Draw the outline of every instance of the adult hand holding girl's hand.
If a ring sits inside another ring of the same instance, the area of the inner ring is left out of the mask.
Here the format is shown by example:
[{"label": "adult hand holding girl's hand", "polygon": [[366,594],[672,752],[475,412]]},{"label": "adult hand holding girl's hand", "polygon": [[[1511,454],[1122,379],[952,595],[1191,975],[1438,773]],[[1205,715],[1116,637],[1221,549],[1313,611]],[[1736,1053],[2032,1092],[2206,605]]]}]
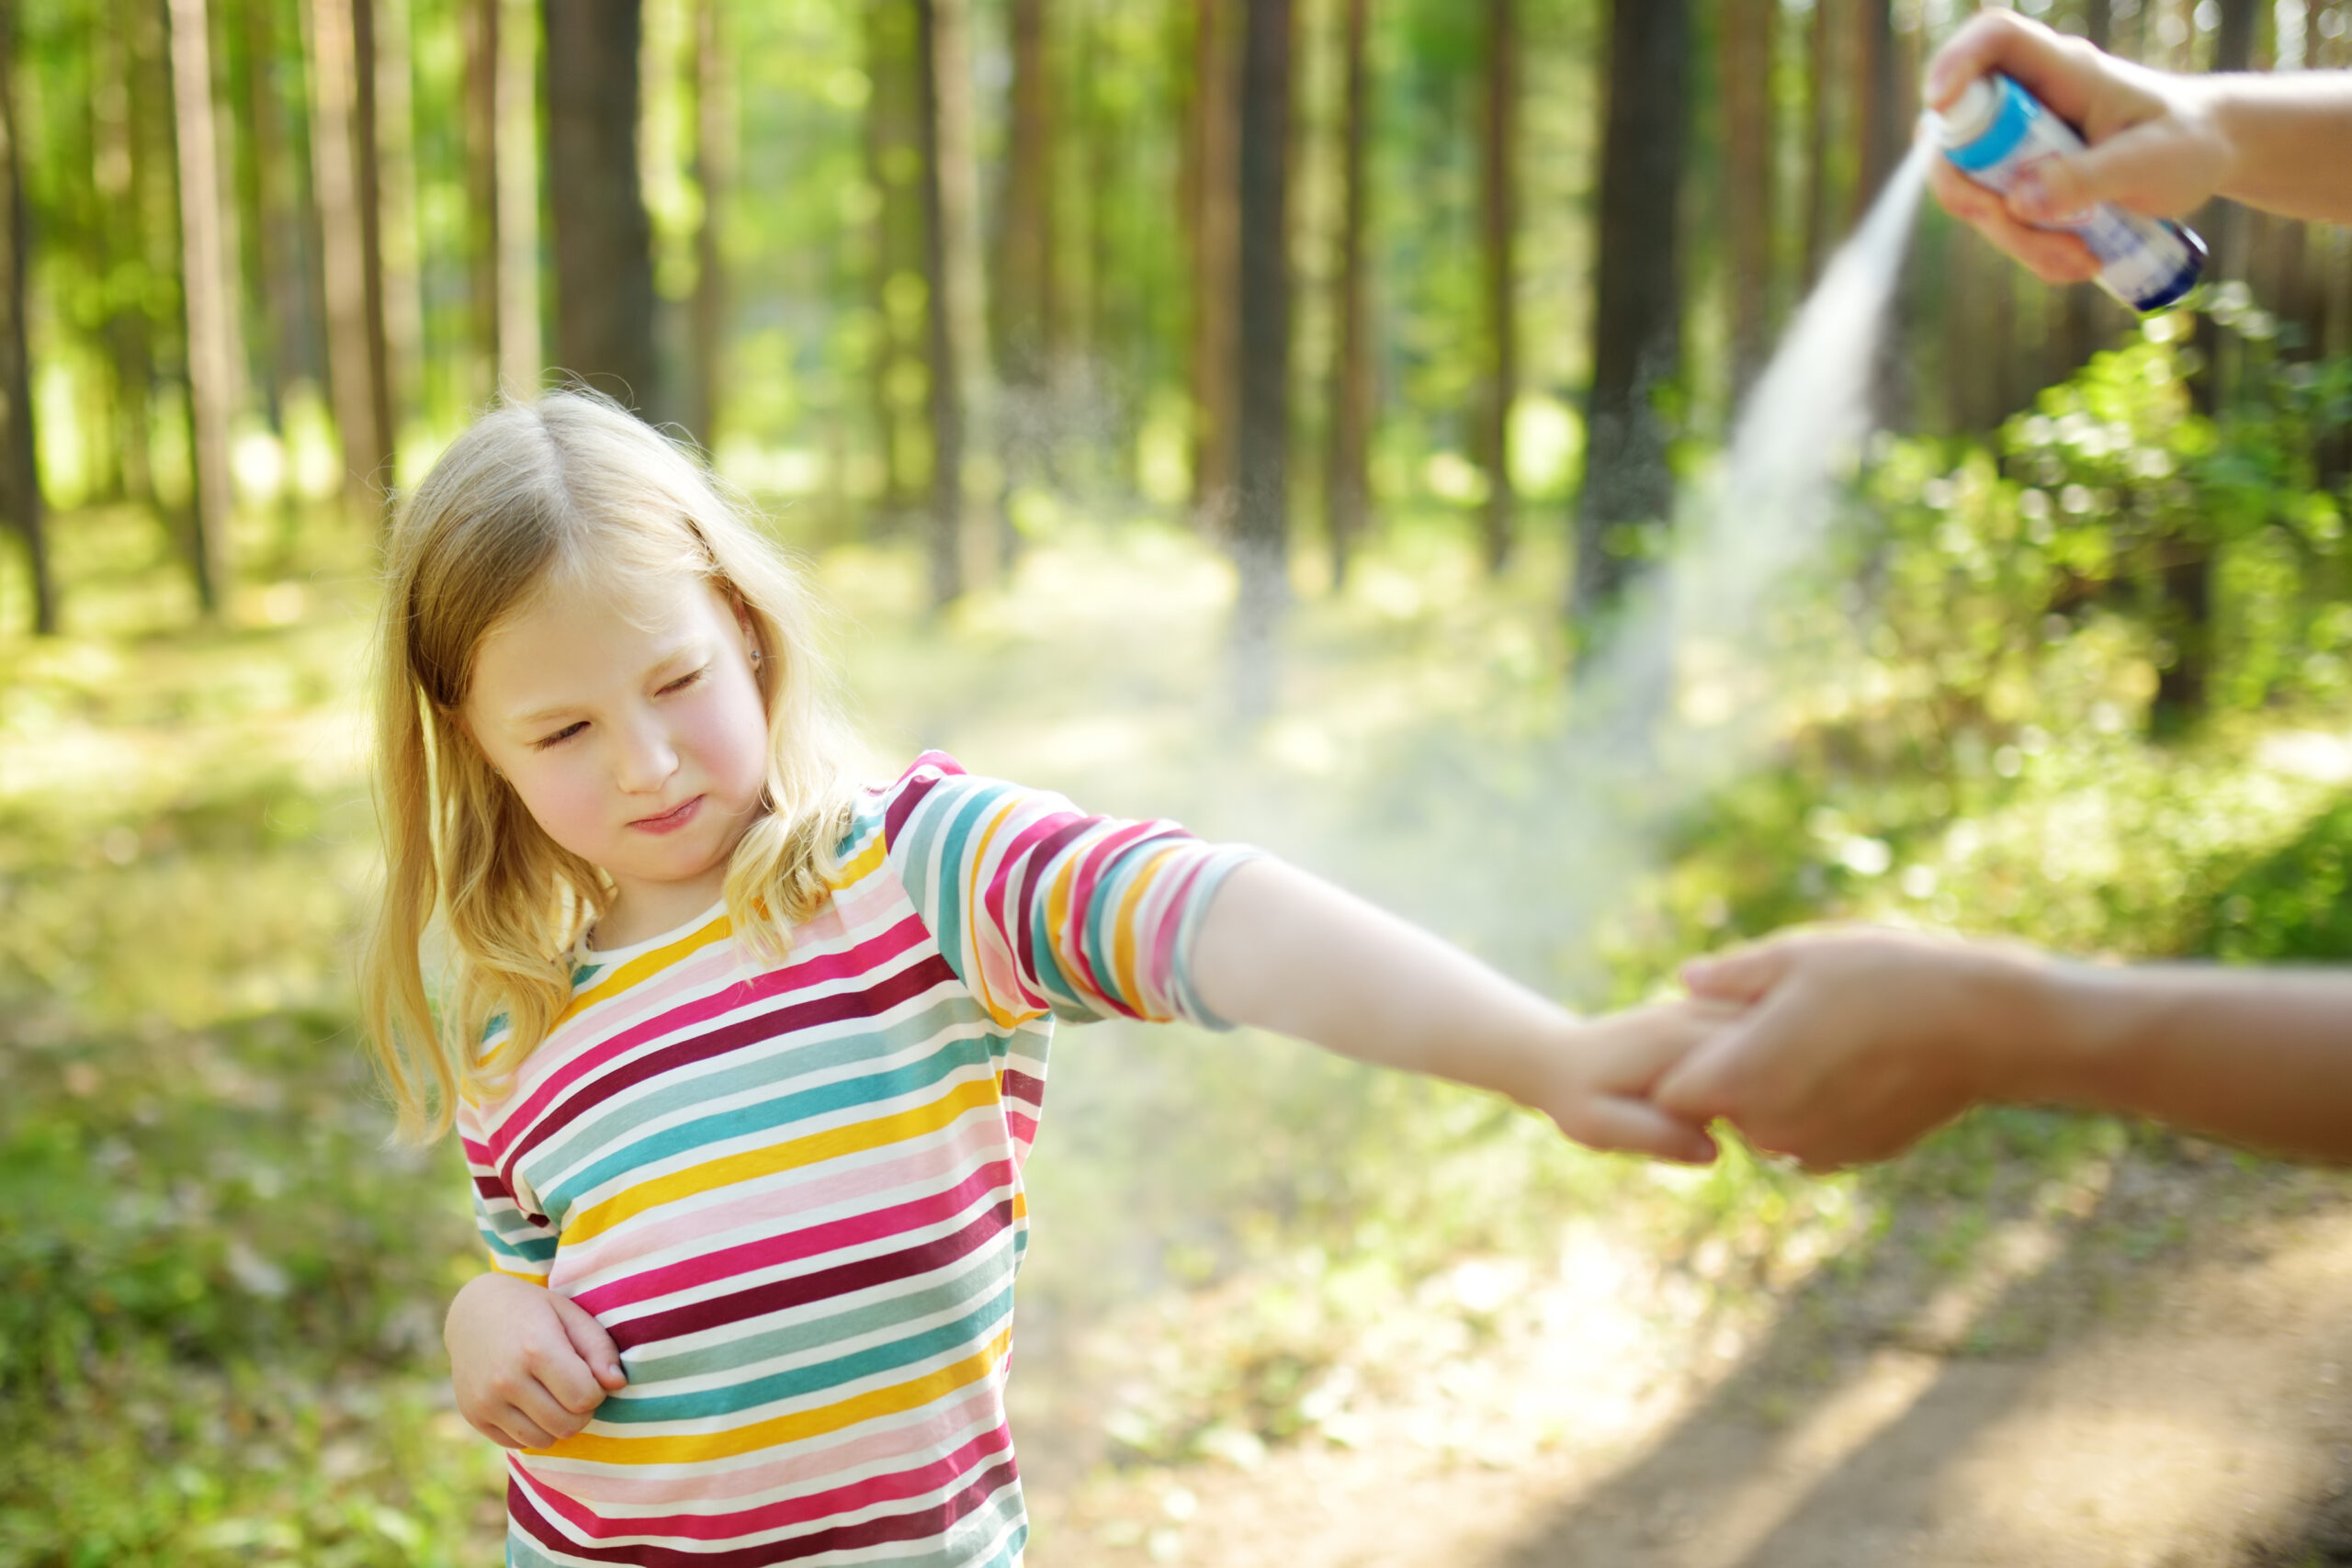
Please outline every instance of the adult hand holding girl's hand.
[{"label": "adult hand holding girl's hand", "polygon": [[1684,977],[1695,998],[1746,1011],[1661,1075],[1654,1098],[1665,1112],[1701,1124],[1722,1117],[1764,1151],[1792,1155],[1815,1171],[1889,1157],[1977,1102],[2016,1098],[2027,1076],[2039,1029],[2041,964],[2020,949],[1930,939],[1891,931],[1850,930],[1786,935],[1685,966]]},{"label": "adult hand holding girl's hand", "polygon": [[616,1346],[594,1316],[561,1294],[521,1279],[492,1272],[469,1281],[453,1300],[444,1328],[459,1412],[479,1432],[503,1447],[514,1450],[542,1450],[582,1430],[607,1394],[627,1385]]},{"label": "adult hand holding girl's hand", "polygon": [[1595,1149],[1640,1153],[1682,1163],[1707,1163],[1717,1152],[1702,1118],[1688,1116],[1654,1100],[1655,1092],[1672,1069],[1741,1014],[1740,1004],[1693,998],[1651,1005],[1570,1022],[1557,1043],[1544,1050],[1532,1085],[1516,1091],[1524,1102],[1546,1114],[1567,1137]]}]

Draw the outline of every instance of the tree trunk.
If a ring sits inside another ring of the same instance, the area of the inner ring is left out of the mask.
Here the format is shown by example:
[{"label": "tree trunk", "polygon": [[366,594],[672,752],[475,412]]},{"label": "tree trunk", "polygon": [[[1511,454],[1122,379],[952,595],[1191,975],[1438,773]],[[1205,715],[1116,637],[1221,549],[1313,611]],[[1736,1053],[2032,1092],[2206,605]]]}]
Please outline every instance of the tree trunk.
[{"label": "tree trunk", "polygon": [[527,399],[537,392],[545,368],[539,223],[541,185],[537,71],[542,41],[538,12],[532,0],[499,0],[497,95],[498,308],[499,378],[503,395]]},{"label": "tree trunk", "polygon": [[1487,0],[1487,36],[1482,132],[1481,194],[1483,288],[1488,357],[1476,457],[1489,486],[1484,513],[1483,542],[1487,570],[1498,572],[1507,562],[1513,543],[1514,506],[1510,446],[1510,415],[1517,390],[1517,334],[1514,253],[1517,215],[1518,71],[1521,44],[1514,0]]},{"label": "tree trunk", "polygon": [[1192,453],[1193,505],[1197,525],[1215,536],[1229,533],[1234,510],[1237,365],[1238,213],[1234,0],[1193,0],[1194,31],[1192,91],[1186,144],[1192,309],[1190,355],[1193,410]]},{"label": "tree trunk", "polygon": [[58,605],[46,549],[44,503],[40,483],[31,387],[27,315],[28,245],[14,90],[17,15],[14,6],[0,11],[0,519],[19,535],[25,546],[32,592],[33,626],[37,635],[53,635],[58,629]]},{"label": "tree trunk", "polygon": [[359,219],[365,324],[368,341],[369,474],[379,517],[395,479],[396,389],[391,331],[389,323],[384,229],[385,181],[379,138],[382,123],[379,0],[351,0],[350,18],[354,83],[352,143],[355,153],[356,201]]},{"label": "tree trunk", "polygon": [[[2162,668],[2150,715],[2151,732],[2164,737],[2183,732],[2204,714],[2210,682],[2214,551],[2208,540],[2181,537],[2158,542],[2165,558],[2159,569],[2160,628],[2171,646],[2172,659]],[[2227,410],[2235,397],[2235,355],[2211,315],[2199,315],[2195,340],[2204,365],[2190,385],[2191,398],[2201,412],[2214,416]],[[2212,247],[2212,276],[2218,279],[2244,278],[2247,259],[2246,209],[2218,200],[2204,208],[2199,225]],[[2222,0],[2211,69],[2217,72],[2245,70],[2252,61],[2258,18],[2257,0]]]},{"label": "tree trunk", "polygon": [[379,283],[384,336],[382,436],[387,486],[396,478],[390,465],[403,412],[415,405],[422,392],[424,337],[410,39],[410,0],[370,0],[373,101],[369,118],[376,130],[378,195],[372,209],[379,218]]},{"label": "tree trunk", "polygon": [[1291,308],[1288,242],[1293,28],[1292,0],[1247,0],[1238,145],[1238,372],[1236,396],[1234,552],[1240,580],[1235,626],[1242,716],[1256,716],[1271,700],[1271,638],[1287,592],[1287,468]]},{"label": "tree trunk", "polygon": [[1809,60],[1807,137],[1804,162],[1807,184],[1804,212],[1804,278],[1808,288],[1817,281],[1827,258],[1835,186],[1830,167],[1832,114],[1831,85],[1834,80],[1835,36],[1831,22],[1832,0],[1814,0],[1809,24],[1808,43]]},{"label": "tree trunk", "polygon": [[1725,160],[1732,383],[1735,398],[1742,397],[1768,359],[1770,349],[1773,267],[1772,226],[1776,176],[1777,118],[1772,89],[1773,39],[1779,0],[1724,0],[1721,19],[1721,52],[1725,127]]},{"label": "tree trunk", "polygon": [[311,46],[313,186],[321,230],[322,293],[325,307],[331,402],[344,457],[346,505],[354,517],[379,517],[384,502],[377,479],[388,451],[389,390],[381,403],[383,335],[379,306],[379,273],[370,258],[376,230],[359,172],[369,134],[357,91],[358,61],[354,29],[367,0],[306,0]]},{"label": "tree trunk", "polygon": [[542,21],[547,51],[548,168],[556,268],[556,355],[561,368],[632,408],[658,405],[650,226],[642,194],[638,156],[641,19],[640,0],[542,0]]},{"label": "tree trunk", "polygon": [[195,480],[191,513],[191,557],[198,599],[208,615],[226,612],[232,589],[228,536],[232,500],[229,457],[232,380],[228,323],[229,300],[222,256],[208,22],[204,0],[169,0],[173,100],[176,130],[187,350]]},{"label": "tree trunk", "polygon": [[966,423],[950,276],[950,178],[944,141],[947,134],[941,53],[941,8],[958,6],[961,0],[917,0],[917,69],[920,81],[920,135],[923,157],[924,262],[929,370],[928,408],[932,438],[932,489],[929,544],[931,595],[933,607],[943,607],[961,595],[966,585],[962,543]]},{"label": "tree trunk", "polygon": [[1606,110],[1601,141],[1591,380],[1587,413],[1588,460],[1577,512],[1571,615],[1581,623],[1615,602],[1640,550],[1640,535],[1669,520],[1673,499],[1666,426],[1655,398],[1679,375],[1679,266],[1677,221],[1687,122],[1686,79],[1690,37],[1688,0],[1612,0]]},{"label": "tree trunk", "polygon": [[274,80],[280,45],[276,7],[259,5],[245,7],[246,48],[252,61],[247,82],[254,177],[254,270],[262,308],[254,311],[253,325],[262,335],[261,355],[267,367],[265,386],[268,416],[273,428],[284,431],[283,403],[288,391],[311,376],[315,307],[309,283],[301,200],[285,103]]},{"label": "tree trunk", "polygon": [[[2096,285],[2075,284],[2066,291],[2062,333],[2064,372],[2070,375],[2133,321],[2131,314]],[[2113,10],[2111,0],[2085,0],[2082,35],[2095,46],[2107,51],[2113,43]]]},{"label": "tree trunk", "polygon": [[460,20],[465,55],[463,98],[467,214],[468,325],[475,364],[469,377],[469,400],[478,400],[496,389],[500,365],[500,279],[501,244],[499,184],[500,16],[502,0],[462,0]]},{"label": "tree trunk", "polygon": [[912,509],[918,430],[909,394],[910,376],[920,372],[926,353],[928,310],[910,310],[899,279],[927,276],[928,188],[921,106],[922,74],[915,60],[916,18],[910,0],[869,0],[864,17],[865,68],[871,85],[865,125],[866,171],[875,194],[868,237],[872,300],[879,328],[867,376],[882,474],[876,510],[887,518]]},{"label": "tree trunk", "polygon": [[1040,422],[1044,410],[1035,407],[1045,383],[1046,324],[1054,290],[1053,99],[1047,51],[1047,0],[1012,0],[1012,51],[1011,126],[992,303],[1000,374],[1007,401],[1007,448],[1016,468],[1024,469],[1039,434],[1021,428]]},{"label": "tree trunk", "polygon": [[696,0],[695,52],[696,130],[693,175],[703,197],[702,220],[696,234],[696,285],[691,306],[692,372],[689,427],[707,451],[716,451],[726,383],[724,355],[728,289],[723,226],[732,197],[736,164],[736,124],[733,83],[718,0]]},{"label": "tree trunk", "polygon": [[1855,95],[1856,179],[1848,209],[1849,228],[1858,227],[1904,154],[1908,139],[1908,107],[1903,99],[1894,31],[1892,0],[1860,0],[1856,17]]},{"label": "tree trunk", "polygon": [[1368,195],[1365,164],[1369,114],[1366,57],[1370,0],[1346,0],[1340,177],[1342,207],[1336,310],[1338,338],[1333,374],[1326,500],[1334,585],[1344,582],[1349,554],[1367,526],[1369,508],[1369,447],[1374,406],[1364,239]]}]

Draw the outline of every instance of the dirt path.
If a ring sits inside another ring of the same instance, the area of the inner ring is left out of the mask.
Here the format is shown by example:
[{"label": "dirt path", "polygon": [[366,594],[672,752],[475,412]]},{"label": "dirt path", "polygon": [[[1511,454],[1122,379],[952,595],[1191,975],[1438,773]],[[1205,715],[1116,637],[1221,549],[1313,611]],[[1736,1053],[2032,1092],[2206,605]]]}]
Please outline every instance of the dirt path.
[{"label": "dirt path", "polygon": [[[1041,1486],[1036,1564],[1215,1563],[1229,1568],[1456,1564],[1476,1568],[1824,1568],[1894,1562],[2028,1568],[2293,1568],[2352,1562],[2352,1184],[2336,1176],[2252,1167],[2206,1149],[2145,1144],[2062,1185],[1969,1200],[1983,1226],[1961,1267],[1935,1267],[1931,1253],[1962,1201],[1900,1221],[1892,1233],[1752,1311],[1706,1314],[1643,1337],[1592,1284],[1591,1258],[1527,1285],[1504,1325],[1391,1398],[1360,1402],[1338,1442],[1318,1438],[1222,1462]],[[1629,1279],[1613,1291],[1656,1325],[1656,1303]]]}]

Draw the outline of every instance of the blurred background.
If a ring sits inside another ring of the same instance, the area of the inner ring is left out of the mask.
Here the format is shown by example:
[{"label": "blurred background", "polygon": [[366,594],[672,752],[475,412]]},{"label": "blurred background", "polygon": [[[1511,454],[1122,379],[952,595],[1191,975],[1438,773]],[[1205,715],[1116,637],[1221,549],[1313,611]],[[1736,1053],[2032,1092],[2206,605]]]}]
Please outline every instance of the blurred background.
[{"label": "blurred background", "polygon": [[[494,394],[579,376],[700,446],[808,563],[877,776],[927,746],[1104,809],[1261,842],[1406,912],[1579,1008],[1656,995],[1681,957],[1808,918],[2008,933],[2093,956],[2342,960],[2351,942],[2352,237],[2219,208],[2193,218],[2216,254],[2199,308],[2140,324],[2090,289],[2047,290],[1933,209],[1921,213],[1876,378],[1877,435],[1834,464],[1834,517],[1738,663],[1742,724],[1679,784],[1600,755],[1577,668],[1717,469],[1741,391],[1909,144],[1921,62],[1974,7],[1944,0],[0,0],[0,1565],[484,1562],[499,1549],[501,1465],[449,1407],[438,1314],[480,1263],[453,1149],[398,1150],[354,1033],[350,942],[376,872],[358,685],[387,504]],[[2352,1188],[2141,1126],[2012,1110],[1976,1115],[1888,1168],[1816,1181],[1732,1151],[1702,1174],[1589,1156],[1501,1104],[1257,1038],[1098,1027],[1064,1034],[1038,1157],[1015,1404],[1040,1563],[2280,1562],[2333,1562],[2352,1540]],[[2167,69],[2352,65],[2344,0],[2035,0],[2024,12]],[[1724,701],[1682,694],[1701,749]]]}]

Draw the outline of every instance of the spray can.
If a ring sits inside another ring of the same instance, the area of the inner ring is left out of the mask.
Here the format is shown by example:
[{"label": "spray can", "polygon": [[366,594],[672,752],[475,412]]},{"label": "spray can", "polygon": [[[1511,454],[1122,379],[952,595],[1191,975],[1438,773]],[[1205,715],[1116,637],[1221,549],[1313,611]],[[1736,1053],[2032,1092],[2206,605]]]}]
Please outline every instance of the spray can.
[{"label": "spray can", "polygon": [[[1973,81],[1951,108],[1933,118],[1942,152],[1970,181],[2005,195],[2033,164],[2052,156],[2080,151],[2084,144],[2075,130],[2010,76],[1996,72]],[[2104,202],[2061,227],[2077,233],[2103,267],[2097,281],[2123,304],[2140,312],[2154,312],[2177,303],[2197,282],[2207,256],[2205,244],[2193,231],[2168,220],[2151,219]]]}]

